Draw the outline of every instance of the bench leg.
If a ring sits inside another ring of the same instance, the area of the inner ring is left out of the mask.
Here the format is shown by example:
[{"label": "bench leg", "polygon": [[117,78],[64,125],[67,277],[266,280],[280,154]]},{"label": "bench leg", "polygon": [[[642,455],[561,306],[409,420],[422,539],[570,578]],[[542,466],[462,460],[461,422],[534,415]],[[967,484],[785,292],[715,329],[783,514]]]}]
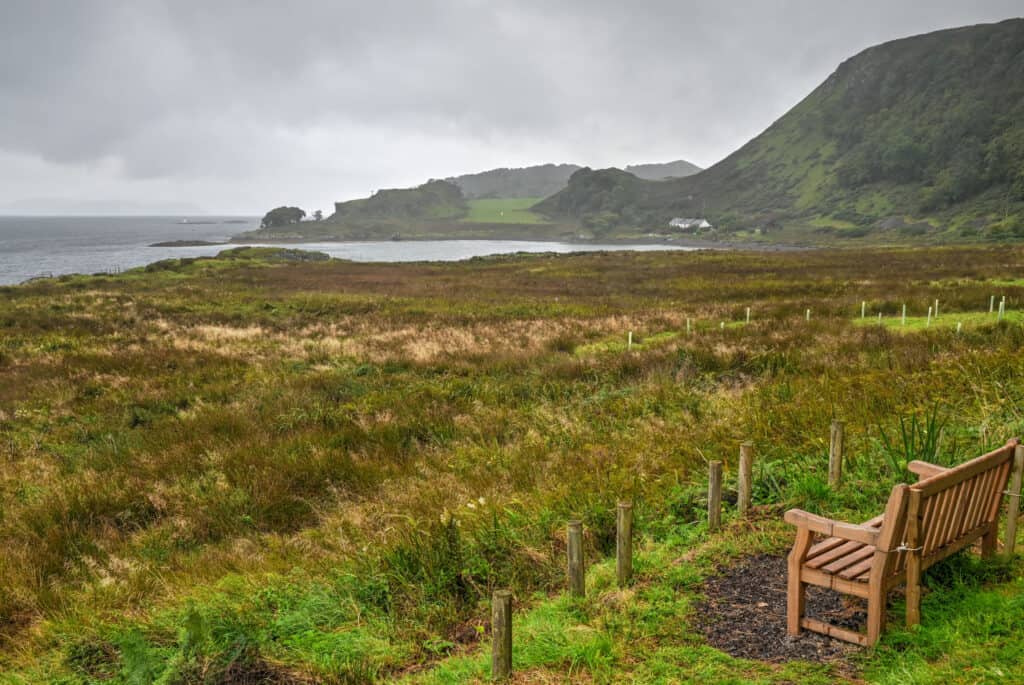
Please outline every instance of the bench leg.
[{"label": "bench leg", "polygon": [[[911,627],[920,623],[920,603],[921,599],[920,572],[920,562],[918,561],[916,565],[912,563],[908,563],[906,590],[906,626]],[[913,552],[908,555],[908,561],[912,561],[914,557]]]},{"label": "bench leg", "polygon": [[886,594],[880,584],[871,583],[869,588],[868,605],[867,630],[867,645],[872,646],[877,643],[884,628],[886,616]]},{"label": "bench leg", "polygon": [[787,606],[787,633],[792,636],[796,636],[800,634],[801,630],[800,624],[805,612],[806,594],[806,583],[801,582],[799,578],[799,570],[796,574],[790,573],[788,583]]},{"label": "bench leg", "polygon": [[994,554],[996,550],[998,542],[998,530],[997,523],[994,523],[984,535],[981,540],[981,558],[991,558]]},{"label": "bench leg", "polygon": [[806,594],[806,584],[800,580],[800,572],[807,555],[812,539],[812,532],[805,528],[798,528],[794,546],[788,558],[787,611],[787,631],[789,635],[796,636],[800,634],[801,628],[800,624],[805,612]]}]

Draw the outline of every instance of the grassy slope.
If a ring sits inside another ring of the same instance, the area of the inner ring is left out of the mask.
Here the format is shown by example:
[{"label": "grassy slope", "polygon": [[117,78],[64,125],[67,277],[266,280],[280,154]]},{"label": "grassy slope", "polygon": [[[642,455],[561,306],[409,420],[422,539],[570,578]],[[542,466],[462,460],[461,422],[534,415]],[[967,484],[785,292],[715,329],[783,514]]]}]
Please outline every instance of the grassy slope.
[{"label": "grassy slope", "polygon": [[[941,460],[956,461],[1024,431],[1020,268],[1024,251],[1005,249],[909,252],[631,254],[480,259],[454,265],[280,264],[261,251],[218,260],[174,261],[117,276],[71,277],[0,290],[0,486],[1,682],[192,682],[272,674],[284,682],[356,682],[388,676],[461,683],[483,674],[486,646],[473,643],[491,588],[510,585],[518,593],[518,662],[532,680],[591,679],[600,682],[831,681],[843,672],[812,664],[767,665],[729,658],[704,645],[689,623],[703,576],[743,551],[784,549],[790,538],[778,515],[790,504],[859,521],[878,510],[909,455],[890,453],[879,436],[900,418],[937,410],[946,419]],[[1020,571],[957,560],[931,574],[921,631],[895,631],[857,663],[865,679],[882,682],[968,682],[1022,670]],[[592,599],[579,604],[561,596],[564,520],[578,514],[587,522],[589,558],[602,560],[611,552],[612,504],[624,496],[637,500],[638,585],[623,595],[610,590],[612,568],[603,560],[590,573]],[[753,526],[730,524],[722,535],[709,536],[701,519],[705,459],[724,458],[731,479],[737,442],[748,437],[758,444],[757,504],[769,507]],[[846,485],[835,493],[824,486],[827,425],[833,413],[847,420],[852,461]],[[860,306],[895,313],[904,301],[918,317],[938,297],[942,324],[902,332],[858,323]],[[991,294],[1006,294],[1013,320],[995,324],[986,313]],[[623,350],[627,330],[636,332],[634,350]],[[970,321],[958,336],[950,327],[954,320]]]},{"label": "grassy slope", "polygon": [[545,218],[530,211],[530,207],[539,202],[541,198],[497,198],[493,199],[481,199],[468,201],[469,213],[461,220],[465,222],[484,223],[538,224],[548,222]]},{"label": "grassy slope", "polygon": [[[866,238],[873,242],[917,242],[1024,237],[1024,126],[1024,60],[1024,19],[934,33],[875,46],[843,63],[831,77],[764,132],[718,164],[693,177],[662,183],[638,183],[626,178],[610,180],[606,187],[577,175],[576,184],[540,205],[552,216],[575,216],[587,223],[620,231],[623,226],[664,227],[672,216],[699,216],[702,211],[730,234],[775,220],[790,230],[770,233],[767,240],[798,242]],[[894,216],[917,227],[879,228],[879,220]]]}]

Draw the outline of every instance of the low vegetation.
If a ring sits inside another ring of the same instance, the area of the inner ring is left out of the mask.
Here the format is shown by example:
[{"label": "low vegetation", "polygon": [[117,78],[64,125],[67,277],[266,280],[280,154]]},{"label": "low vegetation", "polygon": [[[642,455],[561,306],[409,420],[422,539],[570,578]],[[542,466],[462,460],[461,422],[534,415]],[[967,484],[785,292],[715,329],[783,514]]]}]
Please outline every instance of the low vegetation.
[{"label": "low vegetation", "polygon": [[[921,629],[904,631],[896,620],[878,648],[832,663],[767,663],[730,656],[708,645],[695,625],[704,579],[751,553],[784,553],[792,538],[780,515],[790,505],[854,521],[875,514],[912,457],[953,464],[1024,432],[1024,329],[1021,319],[1023,249],[634,253],[494,257],[447,264],[357,264],[273,250],[239,250],[211,259],[170,260],[118,275],[61,277],[0,291],[0,683],[357,683],[392,679],[428,683],[482,682],[487,675],[488,597],[499,586],[516,593],[516,665],[521,682],[833,682],[847,680],[893,683],[997,682],[1024,670],[1022,562],[983,562],[957,557],[928,572]],[[757,445],[753,522],[737,521],[728,505],[724,531],[709,535],[703,515],[707,460],[723,459],[730,490],[740,440]],[[637,578],[632,588],[614,589],[614,502],[636,502]],[[590,593],[584,601],[564,596],[564,521],[577,516],[585,521]],[[833,490],[825,483],[828,424],[834,416],[846,420],[849,464],[844,486]],[[1006,297],[1008,315],[1001,321],[987,310],[991,296]],[[919,326],[933,300],[940,300],[940,318]],[[905,302],[911,318],[904,327],[898,316]]]}]

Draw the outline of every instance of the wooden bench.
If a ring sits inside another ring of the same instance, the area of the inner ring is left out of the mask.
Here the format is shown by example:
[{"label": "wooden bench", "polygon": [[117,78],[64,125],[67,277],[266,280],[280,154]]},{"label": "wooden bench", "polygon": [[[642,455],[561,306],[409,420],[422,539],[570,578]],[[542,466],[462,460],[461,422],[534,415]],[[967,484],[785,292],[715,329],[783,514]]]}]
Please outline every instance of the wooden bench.
[{"label": "wooden bench", "polygon": [[[899,584],[906,583],[906,621],[909,626],[920,622],[920,576],[925,569],[980,540],[981,556],[989,556],[996,550],[1000,507],[1017,452],[1024,452],[1017,438],[998,449],[950,469],[915,460],[907,466],[920,480],[914,485],[899,484],[892,490],[884,514],[858,525],[833,520],[795,509],[786,512],[785,520],[797,527],[796,541],[788,559],[787,632],[797,636],[802,628],[866,646],[875,644],[884,628],[887,592]],[[809,583],[869,600],[866,635],[804,616],[806,587]],[[1013,482],[1019,487],[1019,476]]]}]

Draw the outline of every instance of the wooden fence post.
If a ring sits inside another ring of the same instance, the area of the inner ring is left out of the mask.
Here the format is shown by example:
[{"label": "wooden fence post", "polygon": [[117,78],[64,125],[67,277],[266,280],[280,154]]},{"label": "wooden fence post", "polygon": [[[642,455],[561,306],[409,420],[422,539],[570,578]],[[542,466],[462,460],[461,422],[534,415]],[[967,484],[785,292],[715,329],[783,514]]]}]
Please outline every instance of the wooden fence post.
[{"label": "wooden fence post", "polygon": [[498,590],[493,593],[492,602],[492,679],[497,680],[504,680],[510,677],[512,670],[512,593],[508,590]]},{"label": "wooden fence post", "polygon": [[632,539],[633,513],[631,502],[619,502],[617,506],[616,567],[618,584],[620,588],[626,586],[632,578],[633,564]]},{"label": "wooden fence post", "polygon": [[830,486],[836,486],[841,482],[842,475],[844,440],[844,425],[842,421],[837,420],[833,420],[831,424],[830,439],[828,481]]},{"label": "wooden fence post", "polygon": [[570,591],[572,595],[579,597],[585,596],[585,570],[583,554],[582,524],[581,520],[573,520],[568,523],[567,536],[567,556]]},{"label": "wooden fence post", "polygon": [[906,321],[907,309],[905,302],[902,306],[902,308],[901,325],[905,326],[906,325]]},{"label": "wooden fence post", "polygon": [[753,455],[753,443],[749,441],[740,444],[740,452],[738,474],[738,484],[737,491],[738,499],[737,503],[740,516],[744,517],[748,516],[752,497],[752,477]]},{"label": "wooden fence post", "polygon": [[721,524],[721,498],[722,476],[722,463],[719,461],[710,461],[709,467],[708,510],[708,525],[709,531],[717,531]]},{"label": "wooden fence post", "polygon": [[1015,449],[1014,466],[1008,493],[1007,518],[1006,534],[1004,548],[1007,555],[1011,557],[1015,554],[1018,519],[1020,512],[1020,499],[1022,488],[1022,476],[1024,476],[1024,445],[1017,445]]}]

